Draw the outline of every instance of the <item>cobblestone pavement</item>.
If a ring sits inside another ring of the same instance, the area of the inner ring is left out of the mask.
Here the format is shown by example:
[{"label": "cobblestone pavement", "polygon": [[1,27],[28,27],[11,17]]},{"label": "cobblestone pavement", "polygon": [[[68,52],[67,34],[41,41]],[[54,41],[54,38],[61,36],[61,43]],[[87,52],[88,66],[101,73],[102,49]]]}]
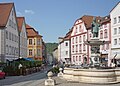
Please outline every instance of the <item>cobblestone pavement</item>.
[{"label": "cobblestone pavement", "polygon": [[112,84],[104,85],[90,84],[80,83],[71,82],[67,82],[66,80],[61,79],[57,77],[54,77],[54,78],[56,81],[56,85],[54,86],[120,86],[120,83],[116,84]]},{"label": "cobblestone pavement", "polygon": [[[116,84],[100,85],[94,84],[77,83],[73,82],[68,82],[65,80],[61,79],[57,77],[53,77],[54,80],[56,80],[56,85],[54,86],[120,86],[120,83]],[[44,78],[45,79],[34,80],[22,82],[10,85],[4,85],[7,86],[45,86],[44,83],[46,79]]]}]

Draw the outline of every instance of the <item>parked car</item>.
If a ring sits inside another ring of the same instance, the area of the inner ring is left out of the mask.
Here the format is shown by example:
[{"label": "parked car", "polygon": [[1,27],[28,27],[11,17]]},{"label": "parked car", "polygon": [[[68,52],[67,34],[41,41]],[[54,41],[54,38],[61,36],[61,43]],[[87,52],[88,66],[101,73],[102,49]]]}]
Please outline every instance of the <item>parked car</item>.
[{"label": "parked car", "polygon": [[0,79],[5,79],[5,72],[3,72],[0,68]]}]

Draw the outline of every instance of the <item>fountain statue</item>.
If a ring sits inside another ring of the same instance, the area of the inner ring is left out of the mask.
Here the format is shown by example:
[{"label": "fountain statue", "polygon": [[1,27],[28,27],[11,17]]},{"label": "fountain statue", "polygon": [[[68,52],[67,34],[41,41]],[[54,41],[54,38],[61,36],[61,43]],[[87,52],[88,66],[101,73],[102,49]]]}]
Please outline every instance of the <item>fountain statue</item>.
[{"label": "fountain statue", "polygon": [[94,16],[93,21],[91,25],[92,28],[91,31],[93,34],[93,38],[96,37],[98,37],[98,35],[100,24],[99,25],[96,21],[96,16],[95,18]]},{"label": "fountain statue", "polygon": [[100,66],[100,45],[104,45],[105,43],[105,41],[101,41],[98,37],[99,36],[99,32],[100,24],[96,21],[96,17],[94,17],[91,25],[91,31],[93,35],[93,37],[89,40],[84,43],[91,46],[91,52],[90,61],[90,65],[91,65],[95,67],[96,66]]}]

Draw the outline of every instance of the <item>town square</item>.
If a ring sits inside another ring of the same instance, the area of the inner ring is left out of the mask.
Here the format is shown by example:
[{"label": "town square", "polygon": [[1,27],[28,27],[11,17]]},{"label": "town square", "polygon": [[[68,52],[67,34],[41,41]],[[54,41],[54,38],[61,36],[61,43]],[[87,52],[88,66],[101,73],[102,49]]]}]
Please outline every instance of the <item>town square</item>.
[{"label": "town square", "polygon": [[120,86],[120,1],[118,0],[69,0],[71,1],[65,0],[59,0],[61,1],[51,0],[52,1],[44,0],[35,1],[29,0],[1,0],[0,3],[0,86]]}]

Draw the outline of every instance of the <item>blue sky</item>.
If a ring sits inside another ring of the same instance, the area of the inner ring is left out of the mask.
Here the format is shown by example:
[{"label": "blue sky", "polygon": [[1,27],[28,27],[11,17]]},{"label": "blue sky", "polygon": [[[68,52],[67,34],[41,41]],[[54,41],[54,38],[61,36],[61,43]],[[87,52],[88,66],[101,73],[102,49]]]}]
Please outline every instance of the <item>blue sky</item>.
[{"label": "blue sky", "polygon": [[65,36],[65,35],[73,25],[76,19],[77,19],[83,16],[84,15],[102,16],[110,15],[109,14],[109,13],[114,6],[120,1],[118,0],[0,0],[0,2],[14,2],[15,4],[15,8],[18,16],[24,16],[26,20],[26,24],[27,23],[36,29],[42,35],[45,42],[58,42],[58,37]]}]

